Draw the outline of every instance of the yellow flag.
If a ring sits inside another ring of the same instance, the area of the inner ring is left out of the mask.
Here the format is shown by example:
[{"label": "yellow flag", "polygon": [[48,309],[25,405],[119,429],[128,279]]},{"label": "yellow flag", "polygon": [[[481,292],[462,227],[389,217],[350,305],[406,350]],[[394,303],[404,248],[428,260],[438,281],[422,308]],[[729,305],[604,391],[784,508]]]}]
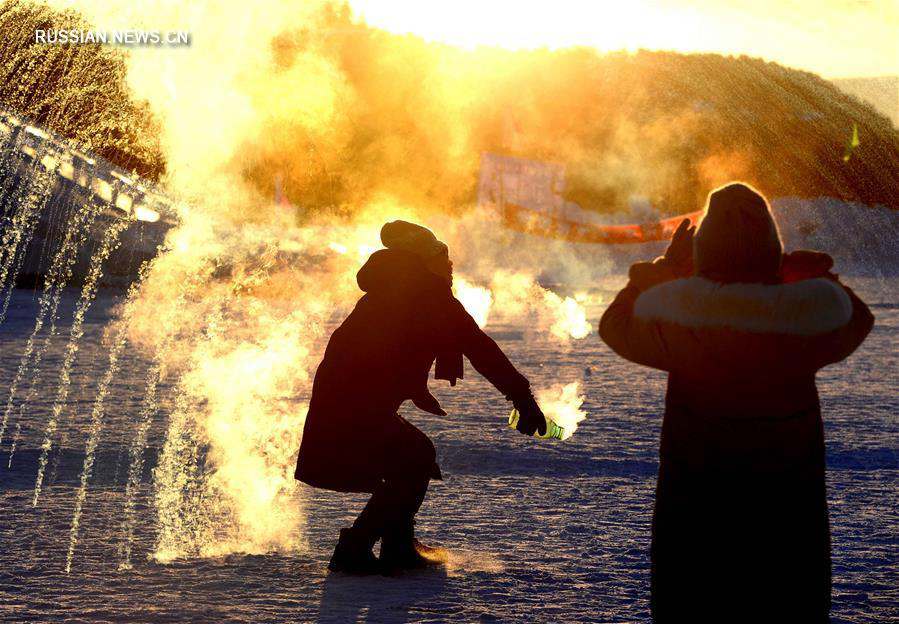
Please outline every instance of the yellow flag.
[{"label": "yellow flag", "polygon": [[853,152],[860,144],[857,124],[853,122],[853,127],[851,136],[846,146],[843,157],[844,162],[848,162]]}]

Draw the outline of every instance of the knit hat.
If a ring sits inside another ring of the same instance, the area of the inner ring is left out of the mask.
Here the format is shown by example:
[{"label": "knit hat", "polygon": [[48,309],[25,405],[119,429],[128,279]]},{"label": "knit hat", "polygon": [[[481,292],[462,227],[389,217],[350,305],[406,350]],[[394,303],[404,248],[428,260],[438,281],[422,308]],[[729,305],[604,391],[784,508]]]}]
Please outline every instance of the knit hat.
[{"label": "knit hat", "polygon": [[448,248],[446,244],[438,240],[432,231],[422,226],[401,220],[396,220],[385,224],[382,228],[380,235],[381,240],[385,247],[409,252],[426,259],[441,254],[448,254]]},{"label": "knit hat", "polygon": [[776,279],[781,263],[783,247],[776,224],[767,201],[757,190],[744,183],[732,183],[712,191],[708,197],[706,212],[694,238],[694,269],[696,274],[719,282],[770,282]]}]

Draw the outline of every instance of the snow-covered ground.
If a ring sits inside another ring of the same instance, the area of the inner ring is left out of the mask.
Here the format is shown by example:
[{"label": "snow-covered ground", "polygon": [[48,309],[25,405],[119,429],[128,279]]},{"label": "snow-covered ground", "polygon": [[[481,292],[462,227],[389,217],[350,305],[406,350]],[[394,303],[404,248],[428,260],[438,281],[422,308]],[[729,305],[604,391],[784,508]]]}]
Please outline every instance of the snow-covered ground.
[{"label": "snow-covered ground", "polygon": [[[628,622],[648,620],[649,533],[665,375],[620,361],[594,335],[565,347],[556,342],[527,339],[524,326],[487,327],[536,385],[584,379],[589,416],[572,439],[562,443],[528,440],[503,426],[508,404],[469,369],[467,378],[454,389],[433,385],[450,416],[441,418],[407,409],[404,413],[435,440],[445,480],[432,486],[419,517],[418,533],[427,542],[445,544],[453,553],[448,569],[390,578],[356,578],[327,574],[326,565],[338,529],[351,521],[365,497],[299,488],[307,510],[306,548],[294,553],[177,561],[166,566],[146,559],[154,538],[150,470],[161,442],[163,422],[154,424],[140,499],[132,570],[118,570],[123,498],[131,424],[139,407],[147,363],[130,353],[112,386],[109,415],[85,509],[81,539],[70,574],[63,572],[75,495],[84,454],[88,416],[106,360],[100,337],[116,295],[104,292],[90,313],[73,375],[72,394],[57,437],[62,447],[51,454],[44,494],[37,508],[30,507],[42,429],[55,392],[55,379],[46,377],[22,426],[12,466],[7,468],[11,430],[0,449],[0,619],[7,621],[216,622],[475,621]],[[899,564],[897,558],[899,467],[899,360],[899,280],[892,278],[852,278],[848,280],[871,302],[878,323],[863,347],[847,361],[824,370],[819,376],[828,447],[828,485],[833,533],[835,622],[884,622],[899,616]],[[0,402],[2,406],[33,322],[36,298],[31,291],[17,291],[0,335]],[[63,339],[45,355],[47,371],[59,366]],[[603,285],[605,300],[621,282],[620,276]],[[594,325],[603,307],[589,310]],[[71,309],[75,294],[69,292],[63,304]]]}]

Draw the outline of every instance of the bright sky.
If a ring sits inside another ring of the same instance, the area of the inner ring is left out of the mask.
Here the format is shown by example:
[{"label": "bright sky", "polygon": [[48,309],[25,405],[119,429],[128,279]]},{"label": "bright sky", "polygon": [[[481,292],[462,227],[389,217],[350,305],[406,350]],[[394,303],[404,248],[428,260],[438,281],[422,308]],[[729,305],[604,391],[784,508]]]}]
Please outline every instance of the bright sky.
[{"label": "bright sky", "polygon": [[588,45],[603,50],[669,49],[686,52],[703,51],[757,56],[793,67],[810,70],[829,78],[861,76],[899,75],[899,0],[553,0],[538,2],[523,0],[454,0],[450,1],[370,0],[349,0],[354,9],[367,23],[393,32],[418,34],[426,39],[469,47],[481,44],[499,45],[510,48],[557,47]]}]

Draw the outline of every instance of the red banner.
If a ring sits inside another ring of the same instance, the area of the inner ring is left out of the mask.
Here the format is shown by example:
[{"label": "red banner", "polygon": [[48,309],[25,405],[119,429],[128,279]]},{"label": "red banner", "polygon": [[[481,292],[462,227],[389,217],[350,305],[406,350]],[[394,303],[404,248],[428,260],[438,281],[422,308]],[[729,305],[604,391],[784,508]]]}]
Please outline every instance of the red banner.
[{"label": "red banner", "polygon": [[608,244],[631,244],[669,240],[683,219],[689,219],[695,226],[703,214],[702,210],[664,219],[656,222],[641,224],[613,225],[601,225],[570,220],[513,204],[507,203],[499,207],[505,225],[513,230],[546,237],[581,243]]},{"label": "red banner", "polygon": [[582,243],[605,244],[632,244],[669,240],[680,223],[686,218],[696,225],[702,215],[702,210],[646,223],[622,225],[609,225],[601,223],[598,215],[564,199],[565,181],[565,168],[561,164],[486,153],[482,155],[478,192],[479,204],[500,213],[506,226],[510,229],[540,236]]}]

